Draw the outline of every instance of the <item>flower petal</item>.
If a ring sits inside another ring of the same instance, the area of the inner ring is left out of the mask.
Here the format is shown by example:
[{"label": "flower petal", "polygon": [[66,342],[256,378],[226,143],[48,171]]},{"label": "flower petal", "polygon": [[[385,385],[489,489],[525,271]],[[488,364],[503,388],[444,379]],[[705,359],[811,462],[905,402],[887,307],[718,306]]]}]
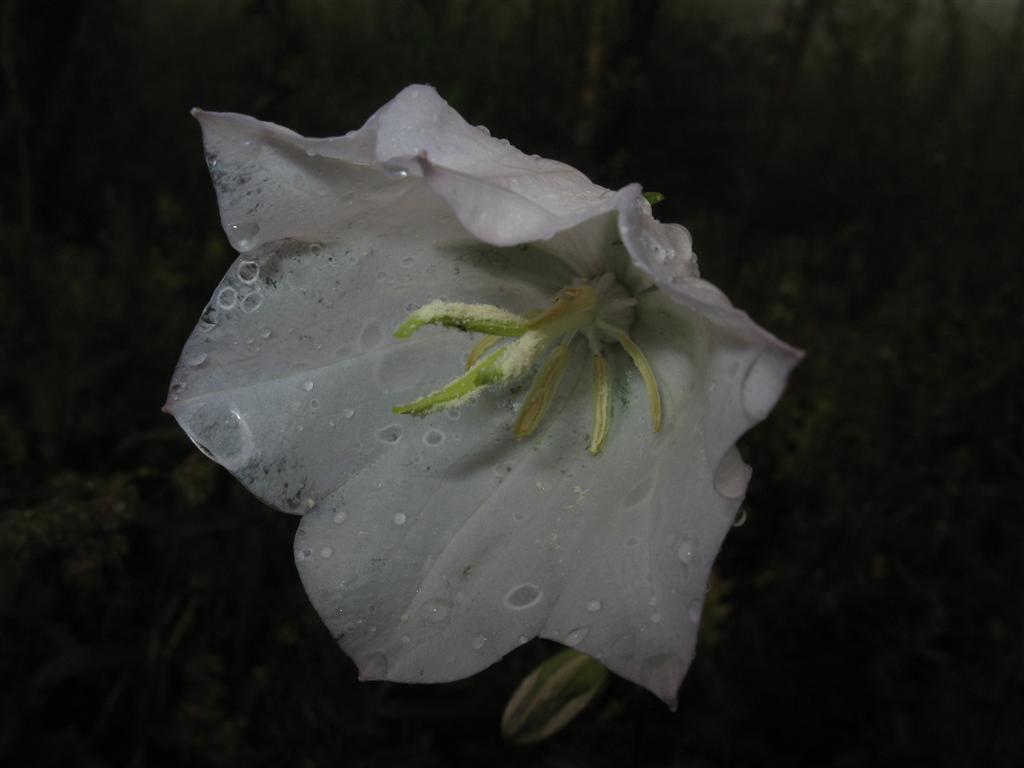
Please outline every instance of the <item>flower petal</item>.
[{"label": "flower petal", "polygon": [[703,444],[707,382],[693,361],[707,353],[706,331],[677,317],[639,325],[635,334],[664,388],[665,430],[656,436],[650,432],[644,384],[623,351],[610,355],[619,398],[605,450],[595,458],[584,450],[591,415],[585,350],[578,346],[568,368],[574,378],[539,435],[529,442],[514,442],[507,435],[512,416],[496,393],[463,410],[477,420],[473,433],[427,456],[416,443],[398,444],[370,470],[353,478],[336,497],[305,515],[296,538],[300,574],[313,603],[344,649],[358,662],[363,677],[410,682],[436,682],[471,676],[535,635],[551,638],[593,655],[614,671],[645,686],[670,703],[694,652],[698,620],[712,561],[742,499],[718,494]]},{"label": "flower petal", "polygon": [[[278,241],[240,256],[219,285],[183,351],[165,408],[206,453],[237,475],[255,494],[281,510],[302,513],[379,459],[393,440],[429,440],[435,429],[449,430],[445,417],[424,420],[394,417],[390,408],[438,387],[462,369],[471,341],[461,334],[437,328],[423,329],[413,341],[399,341],[391,335],[411,310],[439,296],[500,305],[524,311],[542,306],[569,276],[545,254],[534,249],[507,254],[488,247],[448,243],[452,223],[415,224],[415,218],[377,232],[371,223],[353,227],[345,245]],[[506,282],[494,280],[493,270],[528,270],[528,278]],[[452,278],[458,273],[458,294],[453,296]]]},{"label": "flower petal", "polygon": [[[304,515],[294,543],[299,571],[315,609],[366,678],[429,682],[461,678],[484,668],[530,637],[545,636],[575,647],[672,703],[695,648],[697,625],[711,564],[741,502],[750,472],[734,447],[737,437],[770,410],[799,354],[756,326],[698,275],[686,229],[654,222],[636,184],[611,193],[563,164],[529,157],[464,122],[431,88],[414,85],[380,110],[360,130],[336,139],[306,139],[286,129],[235,115],[199,113],[225,229],[242,254],[220,284],[182,354],[166,407],[201,448],[271,505]],[[458,410],[418,419],[391,415],[391,407],[438,388],[461,371],[473,340],[447,329],[425,328],[411,341],[395,341],[390,334],[414,308],[436,299],[494,304],[520,314],[536,309],[575,276],[594,276],[610,270],[635,290],[656,284],[663,290],[642,293],[631,335],[655,371],[662,400],[662,430],[652,435],[644,383],[624,350],[608,350],[615,409],[601,455],[585,451],[592,422],[587,350],[577,344],[543,422],[530,440],[516,441],[511,434],[526,385],[498,386]]]}]

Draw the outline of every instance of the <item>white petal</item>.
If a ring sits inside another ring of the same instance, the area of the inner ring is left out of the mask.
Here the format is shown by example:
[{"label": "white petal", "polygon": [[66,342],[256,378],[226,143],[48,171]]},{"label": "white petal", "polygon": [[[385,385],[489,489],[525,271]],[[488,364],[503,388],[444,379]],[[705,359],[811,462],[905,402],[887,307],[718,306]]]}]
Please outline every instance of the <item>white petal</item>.
[{"label": "white petal", "polygon": [[[738,437],[773,406],[799,354],[759,328],[698,275],[685,228],[657,223],[635,185],[610,193],[566,165],[530,157],[468,125],[428,87],[407,88],[357,131],[339,139],[307,140],[286,129],[235,115],[199,113],[226,231],[243,254],[225,276],[182,354],[167,407],[197,443],[272,506],[305,515],[295,539],[299,569],[314,606],[365,677],[421,682],[457,679],[481,670],[531,636],[551,637],[593,655],[613,670],[671,702],[695,648],[697,623],[712,562],[745,491],[749,471],[733,445]],[[591,276],[610,270],[636,289],[656,283],[663,291],[644,294],[632,334],[656,371],[665,414],[661,433],[652,434],[645,388],[625,352],[612,352],[616,409],[602,455],[593,458],[585,449],[591,418],[588,355],[581,344],[539,433],[520,443],[511,436],[516,404],[526,388],[494,388],[458,411],[419,419],[393,416],[390,408],[437,388],[458,373],[473,341],[452,331],[428,327],[409,341],[395,342],[390,334],[412,309],[435,299],[492,303],[520,313],[541,306],[575,275]]]},{"label": "white petal", "polygon": [[[383,233],[354,226],[345,244],[309,245],[291,240],[266,245],[239,257],[216,290],[183,351],[166,407],[204,451],[237,475],[254,493],[281,510],[303,513],[389,451],[393,424],[404,433],[400,441],[423,449],[430,429],[459,432],[443,416],[428,420],[395,417],[390,409],[443,385],[461,370],[472,341],[457,332],[428,328],[409,341],[396,341],[391,333],[413,309],[437,297],[496,304],[521,312],[543,306],[568,277],[547,255],[534,249],[503,254],[488,246],[447,245],[448,224],[406,218]],[[492,270],[529,270],[529,280],[495,281]]]},{"label": "white petal", "polygon": [[[703,328],[674,319],[639,326],[636,335],[662,383],[666,428],[658,435],[651,433],[644,387],[624,352],[612,355],[619,399],[604,453],[594,458],[584,450],[591,416],[586,354],[581,344],[570,364],[571,377],[539,436],[517,443],[507,433],[513,417],[500,394],[485,397],[462,414],[474,418],[474,429],[463,433],[461,445],[447,441],[436,451],[424,453],[419,445],[401,443],[303,519],[296,541],[300,573],[315,606],[344,649],[357,661],[364,676],[415,683],[458,679],[483,669],[534,635],[555,639],[595,656],[616,673],[647,687],[670,703],[695,649],[697,624],[711,565],[741,499],[717,494],[704,446],[706,380],[693,362],[707,352]],[[402,526],[395,523],[396,509],[404,515]]]}]

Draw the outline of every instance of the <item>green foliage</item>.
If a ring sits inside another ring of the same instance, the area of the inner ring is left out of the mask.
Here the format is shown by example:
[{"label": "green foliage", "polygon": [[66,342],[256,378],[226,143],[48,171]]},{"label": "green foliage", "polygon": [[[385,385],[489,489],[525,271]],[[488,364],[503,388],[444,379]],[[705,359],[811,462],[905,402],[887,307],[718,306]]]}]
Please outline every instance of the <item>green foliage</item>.
[{"label": "green foliage", "polygon": [[0,763],[16,765],[521,765],[524,755],[501,744],[498,723],[510,691],[554,646],[532,642],[473,680],[442,686],[361,685],[307,604],[288,550],[294,521],[263,508],[201,457],[159,409],[180,346],[230,260],[189,107],[243,111],[319,136],[352,129],[408,82],[431,81],[458,110],[526,150],[570,162],[607,187],[635,181],[665,193],[656,215],[690,226],[705,274],[765,327],[809,351],[779,408],[742,446],[755,471],[747,502],[748,522],[732,534],[717,565],[723,586],[709,596],[698,654],[673,715],[650,696],[614,679],[585,722],[533,748],[538,765],[1017,765],[1023,750],[1024,522],[1016,512],[1024,484],[1024,386],[1020,190],[1024,162],[1024,7],[1020,3],[895,0],[428,2],[411,0],[41,3],[14,0],[0,5],[0,153],[0,563]]}]

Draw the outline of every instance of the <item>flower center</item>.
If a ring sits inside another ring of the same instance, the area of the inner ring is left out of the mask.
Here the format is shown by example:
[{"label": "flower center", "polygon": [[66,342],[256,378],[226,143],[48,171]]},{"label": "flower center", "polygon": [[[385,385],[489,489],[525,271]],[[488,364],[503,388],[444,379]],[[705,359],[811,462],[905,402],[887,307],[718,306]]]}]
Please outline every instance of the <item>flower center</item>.
[{"label": "flower center", "polygon": [[528,437],[537,429],[561,382],[571,344],[578,338],[586,342],[592,358],[593,428],[587,450],[596,455],[601,451],[610,426],[612,407],[609,366],[603,347],[620,343],[640,373],[649,397],[653,431],[658,432],[661,424],[661,404],[657,383],[647,359],[628,335],[635,316],[636,300],[617,282],[611,272],[590,280],[580,280],[556,293],[550,308],[521,316],[491,305],[434,301],[415,311],[395,332],[396,338],[407,338],[428,323],[485,335],[468,354],[465,373],[444,387],[392,411],[399,414],[422,415],[463,404],[487,387],[519,378],[540,362],[515,424],[516,438]]}]

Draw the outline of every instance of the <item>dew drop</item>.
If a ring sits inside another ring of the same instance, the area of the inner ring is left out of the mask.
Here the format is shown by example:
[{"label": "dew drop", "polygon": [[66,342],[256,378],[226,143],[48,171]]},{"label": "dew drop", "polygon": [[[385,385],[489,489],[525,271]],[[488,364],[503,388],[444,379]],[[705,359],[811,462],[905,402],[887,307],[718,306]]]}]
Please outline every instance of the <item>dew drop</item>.
[{"label": "dew drop", "polygon": [[246,465],[252,456],[255,446],[255,441],[250,428],[240,412],[231,402],[213,401],[198,404],[185,416],[192,430],[190,435],[198,447],[206,454],[230,471],[234,471]]},{"label": "dew drop", "polygon": [[713,479],[715,490],[725,498],[734,499],[740,498],[745,494],[751,475],[751,468],[745,464],[738,450],[733,446],[724,454],[715,471]]},{"label": "dew drop", "polygon": [[747,519],[747,513],[745,508],[740,508],[732,525],[735,529],[744,525]]},{"label": "dew drop", "polygon": [[262,302],[262,298],[260,294],[256,292],[251,292],[244,296],[241,302],[241,307],[244,313],[252,313],[259,309]]},{"label": "dew drop", "polygon": [[396,512],[393,517],[393,521],[396,526],[400,526],[404,525],[407,519],[405,514],[401,512]]},{"label": "dew drop", "polygon": [[308,392],[314,390],[314,382],[310,380],[306,380],[302,385],[303,389]]},{"label": "dew drop", "polygon": [[683,563],[688,565],[693,562],[697,547],[697,541],[690,537],[684,537],[677,548],[677,558]]},{"label": "dew drop", "polygon": [[187,365],[194,367],[198,367],[202,365],[207,361],[208,357],[207,353],[203,352],[200,352],[189,356],[186,360]]},{"label": "dew drop", "polygon": [[624,546],[627,548],[635,548],[639,543],[639,538],[635,536],[631,536],[624,540]]},{"label": "dew drop", "polygon": [[527,583],[513,588],[506,596],[504,601],[506,606],[512,609],[520,610],[534,606],[540,601],[542,594],[540,588],[533,584]]},{"label": "dew drop", "polygon": [[333,520],[336,524],[340,524],[346,521],[348,517],[348,513],[343,510],[337,510],[333,516]]},{"label": "dew drop", "polygon": [[473,637],[471,645],[474,650],[479,650],[483,648],[487,641],[487,639],[483,634],[478,634]]},{"label": "dew drop", "polygon": [[377,438],[379,442],[387,444],[393,444],[398,442],[402,435],[402,429],[400,425],[396,424],[392,424],[378,431]]},{"label": "dew drop", "polygon": [[250,260],[243,260],[238,263],[237,272],[238,277],[241,282],[249,284],[253,283],[258,279],[260,268],[257,262]]},{"label": "dew drop", "polygon": [[566,635],[565,644],[571,647],[574,647],[580,644],[586,637],[589,631],[589,627],[584,626],[573,629]]},{"label": "dew drop", "polygon": [[383,335],[380,324],[375,321],[370,321],[364,327],[359,338],[359,346],[364,350],[368,350],[373,349],[380,345],[383,339]]},{"label": "dew drop", "polygon": [[408,177],[409,173],[407,169],[404,166],[397,163],[384,163],[383,168],[386,173],[393,178],[399,178],[399,179]]},{"label": "dew drop", "polygon": [[296,562],[300,562],[306,559],[312,555],[312,551],[308,549],[296,549],[294,553]]},{"label": "dew drop", "polygon": [[747,371],[741,389],[743,407],[752,419],[761,420],[766,416],[780,396],[785,385],[789,364],[785,356],[776,356],[772,350],[766,350],[753,362]]},{"label": "dew drop", "polygon": [[344,408],[341,413],[343,417],[347,419],[352,418],[355,412],[353,408]]},{"label": "dew drop", "polygon": [[333,554],[333,549],[330,547],[323,547],[320,551],[320,556],[325,559],[330,558]]},{"label": "dew drop", "polygon": [[403,634],[400,639],[403,644],[408,644],[411,640],[410,636],[407,634]]},{"label": "dew drop", "polygon": [[237,304],[237,293],[235,289],[229,286],[226,286],[219,291],[216,302],[221,309],[228,310],[232,309]]},{"label": "dew drop", "polygon": [[241,222],[227,225],[226,232],[231,243],[238,251],[243,252],[249,251],[258,244],[257,239],[259,232],[259,225],[254,222]]},{"label": "dew drop", "polygon": [[444,440],[444,433],[439,430],[432,428],[425,433],[423,440],[426,445],[433,447],[441,444]]},{"label": "dew drop", "polygon": [[652,623],[656,624],[661,622],[662,617],[659,612],[655,612],[650,615],[650,619]]},{"label": "dew drop", "polygon": [[260,337],[268,340],[272,335],[272,331],[268,328],[262,328],[259,332]]},{"label": "dew drop", "polygon": [[451,606],[447,600],[440,598],[432,598],[424,603],[420,610],[420,616],[432,623],[439,623],[447,618]]},{"label": "dew drop", "polygon": [[387,673],[387,660],[385,655],[381,653],[373,653],[364,659],[360,666],[359,675],[360,680],[376,680],[383,679]]},{"label": "dew drop", "polygon": [[591,613],[595,613],[601,610],[602,606],[601,601],[596,599],[588,602],[586,607],[587,611]]},{"label": "dew drop", "polygon": [[518,645],[522,645],[526,644],[529,640],[529,638],[528,637],[524,635],[520,635],[517,641]]},{"label": "dew drop", "polygon": [[314,256],[318,256],[322,251],[322,246],[318,243],[314,243],[309,245],[309,251],[310,255]]},{"label": "dew drop", "polygon": [[638,505],[648,498],[652,492],[655,484],[655,480],[654,476],[647,476],[638,482],[629,492],[622,502],[623,508],[630,508]]}]

